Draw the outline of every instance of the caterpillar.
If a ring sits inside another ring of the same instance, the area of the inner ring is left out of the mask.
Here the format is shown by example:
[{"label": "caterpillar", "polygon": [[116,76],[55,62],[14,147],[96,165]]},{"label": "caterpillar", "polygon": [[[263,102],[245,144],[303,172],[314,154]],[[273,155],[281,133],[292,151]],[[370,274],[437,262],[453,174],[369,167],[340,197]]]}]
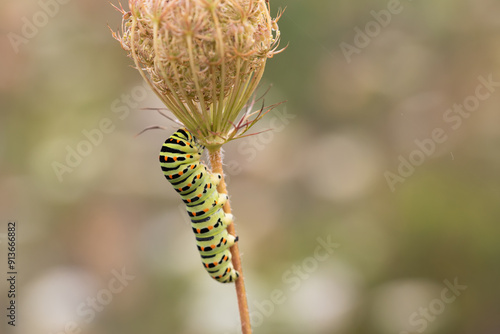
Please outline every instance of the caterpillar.
[{"label": "caterpillar", "polygon": [[222,208],[228,199],[227,194],[220,194],[216,189],[222,177],[220,174],[210,173],[206,165],[199,161],[205,148],[197,140],[186,128],[181,128],[166,140],[162,146],[159,158],[161,167],[165,177],[172,185],[177,193],[179,193],[186,206],[196,240],[197,247],[202,259],[203,266],[212,278],[221,283],[228,283],[236,281],[240,275],[233,267],[229,249],[239,238],[227,233],[227,226],[233,222],[233,216],[224,212]]}]

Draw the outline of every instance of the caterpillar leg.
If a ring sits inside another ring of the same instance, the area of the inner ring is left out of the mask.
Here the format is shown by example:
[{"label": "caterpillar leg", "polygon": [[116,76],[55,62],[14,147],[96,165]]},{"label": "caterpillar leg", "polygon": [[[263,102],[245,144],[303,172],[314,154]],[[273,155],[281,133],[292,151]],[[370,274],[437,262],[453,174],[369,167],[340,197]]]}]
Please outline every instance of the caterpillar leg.
[{"label": "caterpillar leg", "polygon": [[234,216],[232,214],[228,214],[226,213],[221,219],[222,224],[226,227],[230,225],[234,220]]},{"label": "caterpillar leg", "polygon": [[239,237],[237,236],[235,236],[228,234],[227,237],[228,242],[227,245],[228,248],[234,245],[239,239]]},{"label": "caterpillar leg", "polygon": [[229,198],[227,194],[219,194],[218,201],[217,199],[217,204],[220,204],[222,206],[227,202]]},{"label": "caterpillar leg", "polygon": [[220,182],[222,178],[221,174],[217,173],[214,173],[210,174],[210,176],[211,180],[214,185],[214,186],[218,186],[218,185]]}]

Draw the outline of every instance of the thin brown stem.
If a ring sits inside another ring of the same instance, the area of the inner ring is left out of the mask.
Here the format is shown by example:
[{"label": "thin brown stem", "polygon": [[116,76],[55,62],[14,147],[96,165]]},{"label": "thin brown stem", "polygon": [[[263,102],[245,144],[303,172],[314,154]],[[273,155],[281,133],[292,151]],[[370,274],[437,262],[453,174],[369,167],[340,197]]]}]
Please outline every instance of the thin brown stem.
[{"label": "thin brown stem", "polygon": [[[239,309],[242,332],[242,334],[252,334],[250,319],[243,274],[238,243],[235,243],[230,249],[232,256],[232,262],[235,270],[236,270],[241,274],[235,283],[236,289]],[[222,178],[217,189],[219,193],[227,193],[222,164],[222,156],[221,147],[212,149],[209,149],[209,156],[213,174],[214,173],[218,173],[222,175]],[[227,227],[228,234],[236,235],[235,231],[234,222]],[[229,201],[227,201],[223,208],[226,213],[231,213],[231,209]]]}]

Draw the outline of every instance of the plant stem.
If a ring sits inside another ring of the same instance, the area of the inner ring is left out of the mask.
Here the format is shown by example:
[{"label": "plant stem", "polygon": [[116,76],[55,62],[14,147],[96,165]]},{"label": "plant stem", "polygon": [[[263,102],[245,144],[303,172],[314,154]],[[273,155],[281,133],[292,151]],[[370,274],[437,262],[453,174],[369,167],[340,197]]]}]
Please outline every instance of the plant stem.
[{"label": "plant stem", "polygon": [[[252,334],[250,319],[243,274],[238,244],[236,242],[230,249],[232,256],[232,262],[234,269],[238,271],[240,275],[235,283],[237,295],[240,317],[242,332],[242,334]],[[227,193],[222,164],[222,156],[221,147],[209,149],[209,157],[212,169],[212,173],[218,173],[222,175],[222,178],[217,188],[219,193]],[[234,222],[227,227],[228,234],[235,235],[235,231]],[[229,201],[227,201],[223,208],[225,213],[231,213],[231,209]]]}]

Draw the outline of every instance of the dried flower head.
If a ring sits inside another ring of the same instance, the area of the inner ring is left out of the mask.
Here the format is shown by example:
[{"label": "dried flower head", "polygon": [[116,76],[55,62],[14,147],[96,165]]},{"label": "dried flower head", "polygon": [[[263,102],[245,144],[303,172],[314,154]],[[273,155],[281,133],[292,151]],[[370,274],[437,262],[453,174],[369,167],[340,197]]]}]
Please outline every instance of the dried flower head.
[{"label": "dried flower head", "polygon": [[129,0],[130,12],[119,9],[123,13],[122,34],[112,33],[133,60],[136,67],[155,92],[179,121],[197,136],[201,143],[209,147],[217,147],[230,140],[241,137],[264,114],[263,109],[252,114],[248,108],[237,122],[237,118],[254,92],[262,76],[267,59],[282,50],[277,51],[280,35],[276,19],[271,19],[267,0]]}]

